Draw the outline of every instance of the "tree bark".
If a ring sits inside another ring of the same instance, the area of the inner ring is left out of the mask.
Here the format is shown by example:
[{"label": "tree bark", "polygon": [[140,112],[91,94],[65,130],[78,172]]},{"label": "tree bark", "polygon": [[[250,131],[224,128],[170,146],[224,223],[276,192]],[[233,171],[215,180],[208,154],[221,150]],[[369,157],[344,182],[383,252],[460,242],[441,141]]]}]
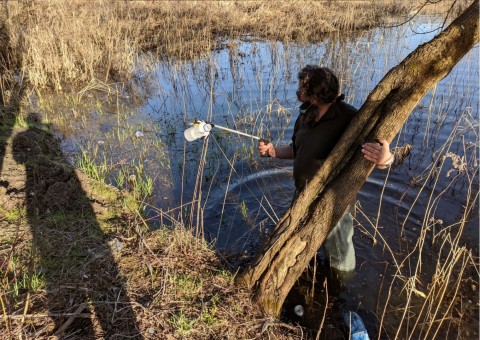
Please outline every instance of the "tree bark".
[{"label": "tree bark", "polygon": [[450,26],[429,42],[420,46],[408,56],[397,66],[389,71],[368,97],[342,137],[308,186],[277,224],[270,239],[256,259],[237,279],[237,283],[254,290],[255,298],[266,313],[278,316],[285,298],[294,284],[324,241],[327,235],[341,217],[356,193],[361,187],[374,167],[372,163],[364,159],[360,150],[362,144],[382,138],[391,141],[398,132],[410,113],[427,92],[450,72],[457,63],[479,40],[479,1],[475,0]]}]

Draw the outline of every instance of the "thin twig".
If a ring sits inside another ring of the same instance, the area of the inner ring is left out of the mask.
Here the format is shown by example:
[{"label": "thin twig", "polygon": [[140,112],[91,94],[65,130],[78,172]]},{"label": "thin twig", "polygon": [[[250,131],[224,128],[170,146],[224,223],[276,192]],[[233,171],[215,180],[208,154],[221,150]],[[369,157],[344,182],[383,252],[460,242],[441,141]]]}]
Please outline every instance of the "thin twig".
[{"label": "thin twig", "polygon": [[[30,301],[30,295],[31,297],[30,289],[27,293],[26,301],[25,302],[23,316],[25,316],[27,314],[28,308]],[[25,319],[26,318],[22,318],[22,325],[23,323]]]},{"label": "thin twig", "polygon": [[8,315],[6,314],[6,310],[4,302],[2,296],[2,294],[0,294],[0,301],[4,318],[7,331],[10,336],[11,336],[8,320]]},{"label": "thin twig", "polygon": [[77,314],[73,313],[39,313],[41,314],[9,315],[5,315],[6,319],[16,320],[24,318],[26,319],[47,318],[58,318],[75,316],[77,318],[92,318],[93,316],[92,314],[88,313],[81,313]]},{"label": "thin twig", "polygon": [[324,285],[325,289],[325,293],[326,299],[324,311],[320,325],[316,336],[316,340],[318,340],[322,330],[325,319],[328,306],[328,289],[327,280],[325,277]]},{"label": "thin twig", "polygon": [[87,303],[81,303],[74,312],[65,323],[61,325],[55,334],[54,338],[56,339],[60,339],[60,338],[67,329],[84,309],[87,308]]}]

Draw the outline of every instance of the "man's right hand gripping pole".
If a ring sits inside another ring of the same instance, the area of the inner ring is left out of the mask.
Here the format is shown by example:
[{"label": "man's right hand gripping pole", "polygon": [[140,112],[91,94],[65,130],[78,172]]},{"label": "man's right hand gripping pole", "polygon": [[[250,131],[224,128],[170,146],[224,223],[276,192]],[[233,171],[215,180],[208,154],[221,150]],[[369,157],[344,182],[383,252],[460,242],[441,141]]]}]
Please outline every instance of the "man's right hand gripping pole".
[{"label": "man's right hand gripping pole", "polygon": [[260,139],[259,141],[258,148],[259,151],[261,156],[264,157],[275,157],[275,148],[272,143],[268,140],[264,139]]}]

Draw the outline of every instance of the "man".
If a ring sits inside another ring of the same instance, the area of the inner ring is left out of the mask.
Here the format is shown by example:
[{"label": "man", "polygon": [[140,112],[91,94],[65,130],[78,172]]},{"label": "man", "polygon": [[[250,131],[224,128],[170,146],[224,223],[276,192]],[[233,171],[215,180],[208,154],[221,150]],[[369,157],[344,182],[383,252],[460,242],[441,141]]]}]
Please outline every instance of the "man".
[{"label": "man", "polygon": [[[287,145],[275,146],[271,143],[266,144],[260,140],[258,148],[262,156],[274,157],[284,159],[293,159],[293,174],[296,189],[295,198],[308,184],[341,137],[351,120],[357,113],[357,109],[343,101],[344,96],[340,95],[338,79],[330,69],[322,67],[308,65],[299,72],[299,87],[297,91],[298,100],[303,103],[300,107],[300,114],[296,121],[291,143]],[[352,272],[355,268],[355,253],[352,240],[353,234],[353,219],[349,208],[344,215],[330,233],[324,243],[325,251],[329,259],[331,268],[341,272]],[[374,163],[380,168],[385,168],[391,165],[395,159],[389,149],[389,143],[383,139],[376,143],[367,143],[362,146],[362,152],[365,158]]]}]

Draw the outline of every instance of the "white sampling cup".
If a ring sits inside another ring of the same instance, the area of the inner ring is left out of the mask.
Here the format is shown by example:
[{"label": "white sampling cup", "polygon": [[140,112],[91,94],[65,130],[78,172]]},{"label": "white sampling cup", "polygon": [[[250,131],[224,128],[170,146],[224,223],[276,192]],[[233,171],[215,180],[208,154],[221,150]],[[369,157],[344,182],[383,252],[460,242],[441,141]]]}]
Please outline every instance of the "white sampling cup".
[{"label": "white sampling cup", "polygon": [[207,137],[212,129],[212,125],[204,122],[202,121],[196,121],[192,126],[184,131],[184,137],[185,137],[187,141],[193,141],[200,138]]}]

